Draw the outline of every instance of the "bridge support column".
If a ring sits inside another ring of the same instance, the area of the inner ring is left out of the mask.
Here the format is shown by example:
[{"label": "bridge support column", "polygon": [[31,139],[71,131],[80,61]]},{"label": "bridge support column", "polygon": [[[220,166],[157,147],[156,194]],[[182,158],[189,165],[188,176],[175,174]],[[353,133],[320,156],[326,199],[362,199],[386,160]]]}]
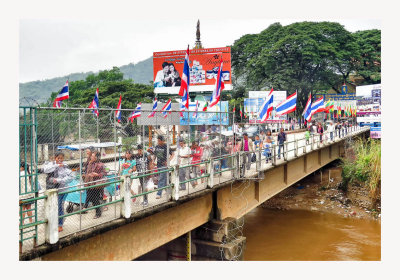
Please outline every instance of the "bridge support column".
[{"label": "bridge support column", "polygon": [[179,165],[175,165],[171,177],[171,182],[173,182],[173,194],[172,196],[175,201],[179,200],[179,190],[180,186],[179,175]]},{"label": "bridge support column", "polygon": [[59,239],[58,228],[58,193],[57,189],[48,189],[50,190],[46,190],[45,195],[47,195],[47,199],[44,200],[45,215],[47,222],[45,225],[45,241],[48,243],[53,244],[57,243]]},{"label": "bridge support column", "polygon": [[243,218],[238,219],[228,218],[222,221],[213,220],[196,229],[194,232],[194,236],[193,243],[195,255],[193,259],[230,260],[243,260],[244,253],[246,242],[246,237],[242,236],[243,226],[244,222]]},{"label": "bridge support column", "polygon": [[311,136],[311,150],[314,150],[314,145],[315,139],[314,141],[315,136],[313,133]]},{"label": "bridge support column", "polygon": [[121,191],[123,192],[122,194],[124,199],[122,204],[121,207],[121,216],[125,218],[130,218],[132,210],[131,207],[130,191],[130,187],[131,181],[129,176],[128,175],[124,175],[123,178],[122,187]]},{"label": "bridge support column", "polygon": [[213,188],[214,182],[214,163],[213,158],[211,158],[209,163],[207,165],[207,171],[210,176],[209,175],[208,180],[207,187],[209,188]]},{"label": "bridge support column", "polygon": [[276,145],[271,145],[272,152],[271,157],[272,155],[272,165],[275,166],[276,166]]}]

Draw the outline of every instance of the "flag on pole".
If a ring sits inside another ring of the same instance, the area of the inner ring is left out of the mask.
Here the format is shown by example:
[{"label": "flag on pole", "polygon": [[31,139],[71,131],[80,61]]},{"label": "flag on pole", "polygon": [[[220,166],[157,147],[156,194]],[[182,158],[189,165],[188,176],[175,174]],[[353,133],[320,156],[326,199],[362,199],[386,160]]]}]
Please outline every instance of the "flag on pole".
[{"label": "flag on pole", "polygon": [[179,91],[179,95],[182,96],[182,103],[188,110],[189,108],[189,86],[190,82],[189,77],[190,77],[189,68],[189,44],[188,46],[185,57],[184,64],[183,73],[182,73],[180,90]]},{"label": "flag on pole", "polygon": [[235,113],[236,104],[235,106],[234,104],[233,113]]},{"label": "flag on pole", "polygon": [[276,116],[280,116],[288,114],[295,111],[296,110],[297,94],[297,89],[296,92],[291,95],[285,100],[276,106]]},{"label": "flag on pole", "polygon": [[240,104],[240,116],[243,117],[242,106]]},{"label": "flag on pole", "polygon": [[69,90],[68,79],[65,84],[61,90],[58,94],[53,103],[53,107],[56,108],[61,108],[62,100],[65,100],[69,98]]},{"label": "flag on pole", "polygon": [[156,112],[156,111],[158,104],[157,99],[155,96],[153,103],[152,111],[148,116],[148,118],[154,117],[154,116]]},{"label": "flag on pole", "polygon": [[261,122],[265,122],[270,116],[273,109],[273,87],[262,105],[259,112],[259,117],[261,121]]},{"label": "flag on pole", "polygon": [[183,103],[181,101],[180,106],[180,117],[183,117],[183,112],[185,111],[185,107]]},{"label": "flag on pole", "polygon": [[334,106],[332,101],[329,99],[330,100],[326,101],[324,106],[326,107],[324,108],[326,113],[328,113],[332,111],[333,111],[333,106]]},{"label": "flag on pole", "polygon": [[311,104],[312,96],[310,92],[308,100],[306,104],[303,112],[304,118],[307,122],[310,122],[312,116],[311,112],[311,108],[312,102]]},{"label": "flag on pole", "polygon": [[312,103],[311,108],[311,115],[313,115],[319,112],[323,112],[325,111],[324,102],[324,98],[322,97]]},{"label": "flag on pole", "polygon": [[165,118],[167,118],[168,114],[171,114],[172,110],[171,100],[170,98],[164,106],[163,106],[162,110],[161,110],[164,117]]},{"label": "flag on pole", "polygon": [[208,107],[208,101],[206,101],[203,107],[202,111],[205,111],[203,112],[207,111]]},{"label": "flag on pole", "polygon": [[93,114],[95,114],[98,118],[99,114],[99,111],[97,110],[99,107],[99,91],[97,87],[94,98],[90,104],[88,108],[92,108],[93,110],[92,109]]},{"label": "flag on pole", "polygon": [[137,106],[134,112],[132,112],[131,116],[127,119],[131,121],[132,124],[134,122],[132,121],[136,118],[140,117],[141,115],[141,101]]},{"label": "flag on pole", "polygon": [[221,92],[224,88],[223,76],[222,74],[223,64],[222,55],[221,53],[220,66],[218,72],[217,78],[215,83],[215,87],[211,96],[210,103],[210,107],[212,107],[217,104],[220,100]]},{"label": "flag on pole", "polygon": [[117,119],[118,123],[120,123],[121,119],[121,107],[122,95],[120,95],[119,101],[117,106],[117,110],[115,111],[115,115]]},{"label": "flag on pole", "polygon": [[199,104],[197,99],[196,102],[196,106],[194,114],[193,112],[193,118],[194,116],[197,120],[198,114],[198,108]]}]

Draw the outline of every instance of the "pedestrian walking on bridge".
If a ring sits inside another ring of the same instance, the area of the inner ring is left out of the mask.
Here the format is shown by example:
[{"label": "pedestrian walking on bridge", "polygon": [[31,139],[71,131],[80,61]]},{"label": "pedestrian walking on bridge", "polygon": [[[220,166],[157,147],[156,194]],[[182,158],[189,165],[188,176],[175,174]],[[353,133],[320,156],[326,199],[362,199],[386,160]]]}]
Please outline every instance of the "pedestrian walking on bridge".
[{"label": "pedestrian walking on bridge", "polygon": [[282,129],[281,127],[280,132],[278,135],[278,159],[280,159],[281,149],[282,147],[282,153],[284,153],[284,143],[286,140],[286,132],[285,134],[283,127]]},{"label": "pedestrian walking on bridge", "polygon": [[245,167],[248,171],[250,169],[251,165],[251,161],[252,153],[250,152],[255,152],[255,149],[253,141],[249,138],[247,133],[243,133],[243,138],[241,142],[240,143],[240,151],[244,152],[243,153],[242,161],[241,172],[240,176],[243,177],[244,177],[245,173]]}]

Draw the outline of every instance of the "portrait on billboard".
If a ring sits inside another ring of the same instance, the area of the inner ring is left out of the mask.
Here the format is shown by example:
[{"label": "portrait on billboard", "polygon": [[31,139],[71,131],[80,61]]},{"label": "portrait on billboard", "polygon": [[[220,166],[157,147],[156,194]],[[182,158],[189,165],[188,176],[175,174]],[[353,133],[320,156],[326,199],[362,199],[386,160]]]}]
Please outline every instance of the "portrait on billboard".
[{"label": "portrait on billboard", "polygon": [[174,64],[166,61],[164,61],[161,66],[163,67],[158,71],[157,72],[154,82],[154,87],[169,87],[180,86],[181,84],[181,78],[179,73],[176,69]]}]

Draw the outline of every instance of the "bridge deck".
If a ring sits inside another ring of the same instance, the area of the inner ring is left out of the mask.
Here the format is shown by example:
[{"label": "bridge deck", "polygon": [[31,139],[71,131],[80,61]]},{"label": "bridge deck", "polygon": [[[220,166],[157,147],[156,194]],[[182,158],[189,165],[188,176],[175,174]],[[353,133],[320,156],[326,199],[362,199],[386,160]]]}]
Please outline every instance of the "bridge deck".
[{"label": "bridge deck", "polygon": [[[93,219],[96,210],[89,210],[87,214],[77,214],[65,218],[63,229],[59,236],[62,238],[78,232],[87,229],[106,223],[113,220],[121,218],[120,212],[121,208],[121,202],[107,206],[109,210],[103,211],[102,216],[97,219]],[[297,154],[299,157],[313,150],[318,149],[318,143],[316,141],[312,150],[311,144],[306,145],[304,137],[304,132],[287,134],[288,148],[287,160],[295,159],[295,143],[290,141],[298,140],[298,149]],[[137,213],[158,207],[171,200],[171,195],[164,191],[161,199],[156,199],[156,191],[148,195],[148,206],[140,205],[143,201],[143,197],[138,197],[135,202],[131,201],[132,213]],[[222,186],[233,179],[232,171],[227,171],[214,176],[214,187]],[[195,188],[187,182],[187,189],[179,191],[180,197],[184,197],[206,189],[206,180],[202,183],[200,182]],[[256,163],[252,162],[250,170],[246,170],[244,179],[249,178],[257,178],[258,173],[256,169]],[[38,245],[45,243],[45,227],[43,224],[38,226]],[[263,155],[261,158],[261,171],[265,171],[274,167],[270,160],[267,164]],[[38,200],[38,220],[44,220],[44,213],[43,200]],[[33,246],[33,242],[31,238],[23,243],[23,252],[29,251]],[[285,162],[282,155],[281,159],[276,159],[277,166]],[[120,199],[120,195],[117,191],[112,198],[113,200]],[[320,147],[324,147],[333,144],[329,141],[325,141]],[[342,141],[343,137],[339,139],[337,137],[333,143]],[[350,136],[359,133],[359,130],[348,134]],[[106,163],[112,168],[113,163]],[[276,146],[276,154],[279,152]],[[63,205],[66,207],[68,202]],[[315,140],[319,139],[318,135]],[[40,180],[44,180],[43,176]],[[304,146],[306,147],[304,152]]]}]

